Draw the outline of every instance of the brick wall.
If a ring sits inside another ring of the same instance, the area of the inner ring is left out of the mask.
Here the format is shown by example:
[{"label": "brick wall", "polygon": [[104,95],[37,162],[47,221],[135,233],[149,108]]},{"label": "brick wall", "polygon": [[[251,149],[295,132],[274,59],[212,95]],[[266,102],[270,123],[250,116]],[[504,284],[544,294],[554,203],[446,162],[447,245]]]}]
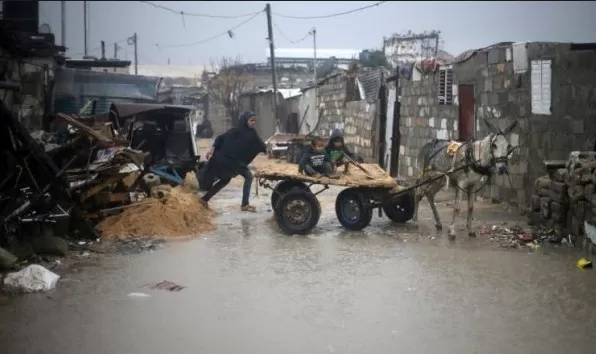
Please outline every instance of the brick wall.
[{"label": "brick wall", "polygon": [[547,43],[529,43],[528,48],[528,54],[529,60],[542,59],[552,59],[552,86],[552,115],[539,115],[531,113],[530,90],[530,73],[526,74],[523,82],[528,88],[526,107],[526,112],[531,130],[528,135],[529,146],[527,158],[528,164],[528,177],[525,185],[528,193],[535,180],[545,173],[542,160],[564,160],[568,158],[570,152],[574,150],[584,151],[593,150],[596,131],[596,53],[595,49],[582,51],[571,51],[571,46],[567,44]]},{"label": "brick wall", "polygon": [[[323,81],[317,89],[318,93],[318,108],[310,107],[309,112],[315,111],[319,118],[315,125],[313,134],[325,137],[329,137],[334,129],[340,129],[344,134],[346,145],[357,154],[369,161],[375,158],[377,152],[375,148],[378,142],[378,125],[377,102],[368,102],[362,101],[356,91],[354,77],[342,74],[333,76]],[[289,107],[298,107],[298,104],[288,104]],[[298,114],[299,118],[305,113],[301,110]],[[307,95],[313,88],[302,94]],[[305,108],[305,105],[299,107]]]},{"label": "brick wall", "polygon": [[419,176],[422,161],[418,161],[419,152],[421,147],[434,138],[445,139],[455,139],[457,130],[457,107],[453,105],[438,105],[438,90],[437,73],[422,76],[419,81],[400,80],[401,96],[401,104],[400,133],[401,133],[398,176],[402,178],[415,178]]},{"label": "brick wall", "polygon": [[518,147],[509,163],[509,175],[496,176],[493,180],[491,186],[482,190],[480,194],[495,200],[508,202],[517,205],[527,205],[529,194],[518,192],[523,190],[527,183],[528,162],[529,142],[527,138],[529,130],[528,113],[530,99],[529,86],[529,78],[525,78],[514,75],[511,50],[511,45],[497,45],[478,52],[468,59],[453,65],[454,82],[458,84],[473,84],[475,91],[475,139],[481,139],[490,133],[484,121],[488,120],[494,125],[503,129],[514,121],[518,121],[518,126],[510,136],[510,145]]}]

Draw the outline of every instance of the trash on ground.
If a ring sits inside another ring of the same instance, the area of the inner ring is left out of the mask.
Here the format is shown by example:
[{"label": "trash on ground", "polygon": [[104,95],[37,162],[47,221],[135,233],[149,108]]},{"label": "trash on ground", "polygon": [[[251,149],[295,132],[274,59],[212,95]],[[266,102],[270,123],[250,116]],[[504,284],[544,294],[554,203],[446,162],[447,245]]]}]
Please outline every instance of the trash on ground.
[{"label": "trash on ground", "polygon": [[578,268],[582,269],[591,268],[593,267],[593,265],[591,261],[585,258],[580,258],[577,262],[576,264]]},{"label": "trash on ground", "polygon": [[515,248],[526,247],[536,251],[544,242],[556,245],[561,244],[571,244],[567,239],[561,236],[555,230],[542,228],[525,229],[517,225],[510,227],[495,225],[485,225],[480,229],[479,233],[486,236],[491,240],[499,242],[500,246],[504,248]]},{"label": "trash on ground", "polygon": [[164,290],[173,291],[177,292],[182,290],[186,287],[183,287],[172,282],[168,281],[163,281],[158,283],[146,285],[146,287],[150,288],[151,289],[157,289]]},{"label": "trash on ground", "polygon": [[4,285],[9,288],[15,290],[19,290],[28,293],[42,291],[48,291],[54,289],[60,277],[60,276],[48,270],[42,266],[34,264],[23,269],[18,272],[10,273],[4,278]]}]

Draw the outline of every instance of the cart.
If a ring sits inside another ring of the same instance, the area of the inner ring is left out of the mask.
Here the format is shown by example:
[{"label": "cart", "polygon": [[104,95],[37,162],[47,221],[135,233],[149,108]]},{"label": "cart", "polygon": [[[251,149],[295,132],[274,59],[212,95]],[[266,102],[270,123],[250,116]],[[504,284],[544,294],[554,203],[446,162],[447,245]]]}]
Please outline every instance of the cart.
[{"label": "cart", "polygon": [[[413,217],[414,209],[414,188],[401,186],[380,167],[374,164],[361,164],[369,172],[368,176],[360,170],[352,169],[349,174],[343,175],[338,179],[333,179],[326,177],[312,177],[298,173],[298,166],[287,164],[272,164],[257,169],[255,174],[259,185],[272,190],[271,197],[271,204],[274,211],[276,223],[283,233],[304,235],[310,233],[318,223],[322,210],[317,195],[328,189],[330,185],[347,187],[338,194],[335,204],[336,215],[341,225],[348,229],[359,231],[370,225],[374,209],[378,209],[380,215],[385,214],[388,218],[397,223],[405,223]],[[321,186],[319,190],[314,186]]]}]

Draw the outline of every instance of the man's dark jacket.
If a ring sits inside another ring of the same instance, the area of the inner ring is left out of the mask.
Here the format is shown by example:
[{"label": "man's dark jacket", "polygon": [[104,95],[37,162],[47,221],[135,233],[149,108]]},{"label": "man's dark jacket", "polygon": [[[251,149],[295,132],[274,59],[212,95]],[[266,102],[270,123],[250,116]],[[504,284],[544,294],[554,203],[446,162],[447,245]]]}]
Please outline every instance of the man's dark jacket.
[{"label": "man's dark jacket", "polygon": [[216,177],[223,179],[231,178],[241,173],[252,161],[258,154],[266,152],[266,145],[259,136],[256,130],[248,126],[248,119],[255,115],[251,112],[247,112],[241,116],[239,126],[231,129],[216,138],[213,145],[214,151],[213,155],[208,164],[208,168],[212,169],[212,173]]}]

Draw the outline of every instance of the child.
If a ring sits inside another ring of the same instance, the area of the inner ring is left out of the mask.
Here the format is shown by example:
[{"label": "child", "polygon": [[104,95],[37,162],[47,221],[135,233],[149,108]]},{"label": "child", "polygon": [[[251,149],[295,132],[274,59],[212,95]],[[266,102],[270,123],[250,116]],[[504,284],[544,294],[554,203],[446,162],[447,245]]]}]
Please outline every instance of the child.
[{"label": "child", "polygon": [[328,158],[334,168],[344,165],[344,174],[347,174],[349,170],[349,164],[348,160],[344,156],[346,155],[354,160],[355,158],[354,154],[348,150],[344,143],[343,135],[339,129],[334,129],[326,147],[325,151]]},{"label": "child", "polygon": [[307,175],[319,177],[320,175],[324,175],[330,178],[339,178],[334,172],[332,166],[325,153],[324,142],[323,138],[317,137],[312,141],[312,145],[304,152],[299,164],[299,172]]}]

